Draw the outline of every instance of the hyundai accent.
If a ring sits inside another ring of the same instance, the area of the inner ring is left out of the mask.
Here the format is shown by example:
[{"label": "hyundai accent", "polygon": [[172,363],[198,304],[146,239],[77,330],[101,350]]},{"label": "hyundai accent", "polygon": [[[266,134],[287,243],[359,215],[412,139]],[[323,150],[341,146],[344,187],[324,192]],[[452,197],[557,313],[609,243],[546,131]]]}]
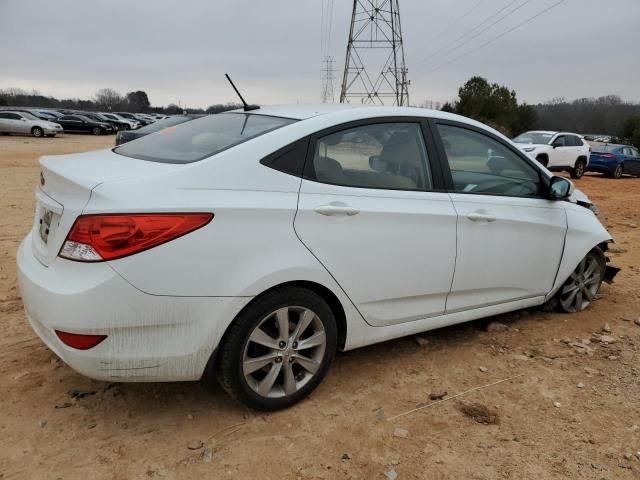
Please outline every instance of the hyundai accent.
[{"label": "hyundai accent", "polygon": [[612,238],[598,220],[587,197],[574,191],[570,181],[552,174],[499,133],[476,121],[444,112],[404,107],[352,107],[345,105],[294,105],[227,112],[186,122],[108,150],[43,158],[34,224],[17,252],[19,283],[29,323],[50,349],[80,374],[107,381],[160,381],[199,380],[211,371],[233,398],[255,409],[272,410],[287,407],[307,396],[324,378],[337,350],[343,351],[478,318],[540,305],[570,312],[582,311],[594,300],[603,280],[612,278],[615,269],[607,265],[604,252]]}]

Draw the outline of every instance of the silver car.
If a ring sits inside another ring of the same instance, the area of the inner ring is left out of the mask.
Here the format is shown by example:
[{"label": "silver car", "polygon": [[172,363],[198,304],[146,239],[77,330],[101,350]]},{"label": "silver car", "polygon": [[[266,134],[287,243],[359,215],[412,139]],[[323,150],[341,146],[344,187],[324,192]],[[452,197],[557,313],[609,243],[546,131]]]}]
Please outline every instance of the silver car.
[{"label": "silver car", "polygon": [[14,133],[32,135],[35,137],[54,136],[63,132],[62,126],[57,123],[42,120],[27,112],[7,111],[0,111],[0,134],[9,134]]}]

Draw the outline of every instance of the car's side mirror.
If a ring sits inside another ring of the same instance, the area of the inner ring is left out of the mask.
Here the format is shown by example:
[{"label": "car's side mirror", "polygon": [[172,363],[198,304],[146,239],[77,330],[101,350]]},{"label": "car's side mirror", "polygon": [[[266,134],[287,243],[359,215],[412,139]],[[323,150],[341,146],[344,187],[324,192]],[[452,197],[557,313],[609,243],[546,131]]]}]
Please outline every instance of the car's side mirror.
[{"label": "car's side mirror", "polygon": [[558,176],[552,176],[549,187],[549,198],[553,200],[561,200],[569,198],[573,194],[574,188],[573,183],[565,178]]},{"label": "car's side mirror", "polygon": [[560,143],[553,143],[552,146],[553,149],[557,149],[556,148],[564,146]]}]

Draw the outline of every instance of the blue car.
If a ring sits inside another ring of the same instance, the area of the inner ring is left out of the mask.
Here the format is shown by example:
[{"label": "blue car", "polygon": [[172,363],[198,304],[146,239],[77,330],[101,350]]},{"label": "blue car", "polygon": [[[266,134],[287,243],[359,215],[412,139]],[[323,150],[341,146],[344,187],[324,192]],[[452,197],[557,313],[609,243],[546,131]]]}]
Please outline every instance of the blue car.
[{"label": "blue car", "polygon": [[625,174],[636,176],[640,176],[640,153],[638,149],[632,146],[624,145],[605,145],[601,146],[594,146],[588,164],[587,171],[599,172],[613,178],[620,178]]}]

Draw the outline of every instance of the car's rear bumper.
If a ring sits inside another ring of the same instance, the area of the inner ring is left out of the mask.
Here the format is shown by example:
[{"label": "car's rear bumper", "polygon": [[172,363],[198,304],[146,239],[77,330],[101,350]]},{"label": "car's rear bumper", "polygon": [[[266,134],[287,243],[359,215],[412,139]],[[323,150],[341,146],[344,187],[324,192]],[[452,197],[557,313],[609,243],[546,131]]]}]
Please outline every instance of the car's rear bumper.
[{"label": "car's rear bumper", "polygon": [[[31,234],[20,245],[17,257],[19,286],[29,322],[45,344],[72,368],[89,377],[109,381],[162,381],[195,380],[200,378],[210,357],[228,325],[249,301],[250,297],[180,297],[149,295],[135,288],[105,263],[80,263],[57,258],[48,268],[41,264],[34,256],[31,249]],[[56,330],[72,333],[108,335],[105,340],[89,350],[78,350],[64,344],[56,334]]]},{"label": "car's rear bumper", "polygon": [[45,128],[43,129],[46,135],[47,133],[48,135],[53,134],[61,134],[63,133],[63,129],[61,128],[57,129],[53,128]]},{"label": "car's rear bumper", "polygon": [[612,174],[615,170],[617,163],[605,163],[597,161],[592,160],[587,167],[587,171],[595,172]]}]

